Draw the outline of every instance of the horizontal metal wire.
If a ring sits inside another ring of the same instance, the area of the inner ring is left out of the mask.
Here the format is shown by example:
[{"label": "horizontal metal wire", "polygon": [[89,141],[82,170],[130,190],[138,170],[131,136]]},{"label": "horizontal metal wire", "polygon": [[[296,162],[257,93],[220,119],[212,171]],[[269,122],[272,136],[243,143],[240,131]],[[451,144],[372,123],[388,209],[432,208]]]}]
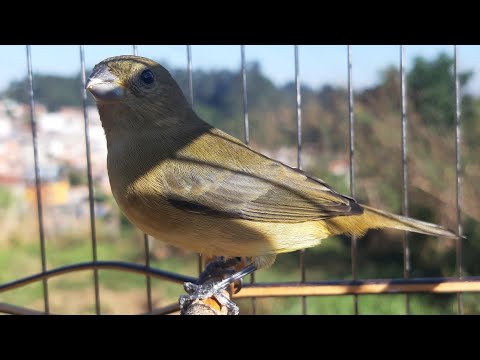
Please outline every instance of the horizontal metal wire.
[{"label": "horizontal metal wire", "polygon": [[280,297],[313,296],[350,295],[381,294],[416,293],[446,293],[469,292],[480,292],[480,277],[456,278],[423,278],[375,280],[340,280],[313,282],[297,283],[276,283],[263,284],[259,283],[245,287],[238,293],[233,296],[233,298],[264,297]]}]

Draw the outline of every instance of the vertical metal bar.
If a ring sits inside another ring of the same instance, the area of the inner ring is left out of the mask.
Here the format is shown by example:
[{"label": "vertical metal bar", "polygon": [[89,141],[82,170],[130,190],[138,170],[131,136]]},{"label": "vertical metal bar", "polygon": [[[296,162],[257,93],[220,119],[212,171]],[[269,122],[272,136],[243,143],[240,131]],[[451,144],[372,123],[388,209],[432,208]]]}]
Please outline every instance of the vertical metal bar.
[{"label": "vertical metal bar", "polygon": [[[42,272],[46,272],[46,257],[45,236],[43,218],[43,212],[41,190],[40,168],[39,163],[36,116],[35,111],[35,105],[32,67],[31,52],[31,45],[26,45],[27,66],[29,87],[30,113],[33,149],[34,155],[34,165],[35,183],[37,206],[38,223],[40,240],[41,262]],[[49,306],[48,285],[47,280],[43,279],[44,310],[47,315],[50,311]]]},{"label": "vertical metal bar", "polygon": [[[354,121],[354,100],[352,82],[352,66],[351,45],[347,45],[348,80],[348,100],[349,122],[349,159],[350,181],[350,192],[352,197],[355,197],[355,177],[354,154],[355,147],[354,140],[355,142]],[[351,248],[352,268],[352,276],[355,281],[358,277],[357,272],[357,237],[352,236]],[[354,313],[358,315],[358,296],[354,294],[354,299],[353,303],[354,307]]]},{"label": "vertical metal bar", "polygon": [[[302,124],[301,101],[301,87],[299,65],[299,56],[298,45],[294,45],[295,74],[296,101],[297,142],[297,168],[301,170],[302,168]],[[301,281],[303,284],[306,280],[304,257],[305,257],[305,248],[300,251],[300,256],[299,263],[301,275]],[[307,310],[307,306],[306,297],[302,297],[302,314],[306,316]]]},{"label": "vertical metal bar", "polygon": [[[150,313],[153,309],[152,297],[151,284],[151,277],[150,275],[146,275],[146,281],[147,303],[147,307]],[[143,234],[144,242],[144,249],[145,265],[148,270],[150,267],[150,261],[149,236],[145,233]],[[133,49],[133,55],[137,56],[138,54],[138,46],[136,45],[132,45]]]},{"label": "vertical metal bar", "polygon": [[[187,55],[187,66],[188,82],[189,100],[190,104],[193,109],[193,79],[192,64],[192,60],[191,45],[186,45]],[[198,272],[200,275],[203,269],[203,265],[202,262],[203,262],[201,254],[198,254]]]},{"label": "vertical metal bar", "polygon": [[[151,277],[150,275],[146,275],[146,280],[147,302],[147,307],[150,313],[153,309],[152,299],[151,282]],[[150,256],[149,243],[149,239],[148,235],[145,233],[143,234],[144,240],[144,247],[145,265],[147,269],[150,269]]]},{"label": "vertical metal bar", "polygon": [[[95,217],[94,196],[93,181],[91,163],[90,135],[89,132],[89,122],[87,110],[86,76],[85,63],[84,46],[80,45],[81,82],[82,87],[81,90],[83,106],[86,151],[87,167],[87,173],[89,197],[90,225],[91,231],[92,257],[93,261],[97,262],[97,245],[96,234]],[[95,304],[96,315],[100,315],[101,311],[100,307],[99,284],[98,268],[93,270],[94,278]]]},{"label": "vertical metal bar", "polygon": [[193,109],[193,84],[192,65],[191,45],[187,45],[187,67],[189,91],[189,98],[190,104]]},{"label": "vertical metal bar", "polygon": [[244,117],[244,141],[246,145],[249,145],[250,138],[249,133],[249,118],[248,109],[247,86],[247,73],[246,69],[245,50],[245,45],[241,45],[241,58],[242,80],[243,107]]},{"label": "vertical metal bar", "polygon": [[[457,45],[454,45],[454,68],[455,90],[455,136],[456,140],[455,144],[456,164],[456,211],[457,233],[458,236],[456,250],[456,271],[459,278],[463,277],[463,260],[462,237],[461,206],[461,195],[463,175],[461,164],[461,111],[459,82],[458,65],[458,50]],[[458,310],[459,314],[464,314],[463,300],[462,293],[457,293]]]},{"label": "vertical metal bar", "polygon": [[[406,84],[405,77],[405,49],[403,45],[400,45],[400,60],[401,106],[401,130],[402,164],[402,213],[405,217],[409,215],[408,206],[409,206],[408,195],[408,143],[407,110]],[[409,236],[409,232],[404,232],[403,243],[403,274],[404,278],[409,278],[410,274],[410,259]],[[406,315],[410,314],[410,301],[409,294],[405,294],[405,301]]]},{"label": "vertical metal bar", "polygon": [[299,68],[299,60],[298,45],[294,45],[295,69],[295,77],[296,99],[296,109],[297,131],[297,168],[302,170],[302,125],[301,102],[301,88]]},{"label": "vertical metal bar", "polygon": [[[244,121],[244,143],[249,146],[249,124],[248,107],[247,84],[247,76],[245,54],[245,45],[241,45],[241,62],[242,84],[243,105]],[[252,314],[255,315],[256,313],[256,298],[251,298]],[[253,272],[250,277],[250,284],[255,284],[255,272]]]}]

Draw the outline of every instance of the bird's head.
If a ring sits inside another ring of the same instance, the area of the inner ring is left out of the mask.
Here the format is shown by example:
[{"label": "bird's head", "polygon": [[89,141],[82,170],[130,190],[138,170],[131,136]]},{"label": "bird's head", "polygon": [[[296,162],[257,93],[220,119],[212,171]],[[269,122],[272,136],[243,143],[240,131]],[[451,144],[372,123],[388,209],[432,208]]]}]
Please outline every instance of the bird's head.
[{"label": "bird's head", "polygon": [[103,124],[109,126],[122,127],[122,123],[131,127],[137,124],[145,127],[146,123],[159,124],[166,121],[176,120],[183,115],[189,106],[180,88],[167,70],[159,64],[147,58],[130,55],[123,55],[105,59],[96,65],[88,79],[86,86],[87,90],[92,94],[98,106]]}]

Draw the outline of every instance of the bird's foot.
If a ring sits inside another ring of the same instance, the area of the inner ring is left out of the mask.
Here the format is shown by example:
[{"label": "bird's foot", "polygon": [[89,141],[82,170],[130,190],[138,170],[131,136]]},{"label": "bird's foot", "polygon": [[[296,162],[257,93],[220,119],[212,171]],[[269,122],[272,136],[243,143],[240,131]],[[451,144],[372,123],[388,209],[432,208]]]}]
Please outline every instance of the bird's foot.
[{"label": "bird's foot", "polygon": [[226,289],[229,285],[221,281],[219,282],[209,283],[198,285],[188,282],[184,283],[184,289],[187,291],[188,295],[182,295],[179,300],[180,305],[182,313],[196,300],[202,300],[214,297],[221,305],[226,307],[228,315],[239,315],[239,307],[233,302],[229,299],[225,293]]},{"label": "bird's foot", "polygon": [[[221,305],[221,310],[226,309],[228,314],[235,315],[239,315],[239,309],[237,305],[230,300],[228,291],[229,287],[237,282],[241,283],[241,279],[245,276],[252,273],[257,269],[256,265],[251,264],[236,272],[230,268],[236,264],[230,265],[225,268],[225,261],[221,260],[215,265],[209,265],[200,278],[198,284],[194,284],[189,282],[185,283],[184,287],[188,295],[181,296],[179,300],[182,315],[188,313],[189,308],[196,303],[201,302],[205,305],[209,299],[214,298],[219,305]],[[235,273],[229,275],[230,270]],[[213,273],[218,276],[212,276]]]}]

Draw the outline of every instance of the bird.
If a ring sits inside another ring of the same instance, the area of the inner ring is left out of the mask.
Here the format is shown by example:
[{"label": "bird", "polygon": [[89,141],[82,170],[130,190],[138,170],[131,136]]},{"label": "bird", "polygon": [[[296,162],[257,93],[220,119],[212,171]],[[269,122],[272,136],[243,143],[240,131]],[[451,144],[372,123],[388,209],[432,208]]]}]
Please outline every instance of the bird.
[{"label": "bird", "polygon": [[[143,232],[177,247],[207,255],[219,255],[229,258],[241,257],[249,259],[249,264],[242,270],[208,288],[193,284],[185,285],[190,294],[184,301],[213,296],[225,303],[219,294],[226,286],[252,272],[271,266],[277,255],[319,245],[323,239],[340,234],[361,237],[370,229],[393,228],[408,231],[457,239],[455,233],[441,226],[387,212],[359,203],[352,197],[341,194],[323,180],[261,154],[234,137],[209,124],[197,115],[172,76],[162,65],[148,58],[130,55],[122,55],[105,59],[95,66],[85,86],[96,102],[107,143],[107,168],[112,193],[123,214]],[[226,304],[233,313],[239,312],[233,304]]]}]

